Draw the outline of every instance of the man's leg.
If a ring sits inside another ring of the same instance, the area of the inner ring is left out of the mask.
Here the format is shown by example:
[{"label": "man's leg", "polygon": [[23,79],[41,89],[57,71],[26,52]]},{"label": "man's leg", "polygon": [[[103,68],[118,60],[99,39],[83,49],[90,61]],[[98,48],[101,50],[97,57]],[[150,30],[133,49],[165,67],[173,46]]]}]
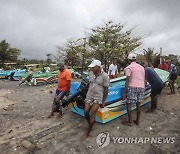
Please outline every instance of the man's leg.
[{"label": "man's leg", "polygon": [[172,93],[175,94],[175,89],[174,84],[174,80],[172,80]]},{"label": "man's leg", "polygon": [[153,103],[154,105],[152,109],[154,110],[157,109],[157,96],[156,94],[153,98]]},{"label": "man's leg", "polygon": [[[55,115],[54,114],[54,113],[57,107],[57,101],[61,100],[59,99],[63,99],[63,98],[66,93],[65,91],[60,91],[57,89],[56,88],[56,92],[53,102],[52,109],[50,115],[46,118],[50,118]],[[62,112],[62,107],[60,106],[59,107],[58,111],[59,109],[59,115],[61,118],[63,113]],[[60,105],[61,105],[62,104],[58,104]]]},{"label": "man's leg", "polygon": [[56,106],[56,98],[54,98],[52,108],[50,115],[46,118],[52,118],[50,117],[54,116],[54,110]]},{"label": "man's leg", "polygon": [[153,112],[157,107],[157,95],[151,95],[151,108],[145,112],[148,113]]},{"label": "man's leg", "polygon": [[91,113],[89,121],[89,126],[84,135],[83,134],[83,139],[85,139],[89,137],[89,134],[92,129],[93,126],[95,122],[95,117],[97,112],[100,105],[98,103],[94,103],[91,109]]},{"label": "man's leg", "polygon": [[64,115],[63,114],[62,101],[61,101],[64,97],[66,95],[66,91],[59,91],[59,93],[57,97],[57,102],[59,106],[59,110],[58,108],[59,112],[59,116],[60,118]]},{"label": "man's leg", "polygon": [[127,102],[126,105],[128,117],[128,121],[123,121],[122,124],[130,126],[132,126],[132,120],[131,107],[131,103]]},{"label": "man's leg", "polygon": [[19,86],[25,82],[26,80],[27,79],[22,79],[19,84]]},{"label": "man's leg", "polygon": [[88,123],[90,123],[90,117],[89,113],[92,106],[90,106],[90,102],[89,104],[86,100],[84,110],[84,115]]},{"label": "man's leg", "polygon": [[140,102],[138,102],[136,103],[137,111],[137,119],[135,120],[134,121],[135,124],[138,125],[139,125],[140,113],[141,112],[140,107]]},{"label": "man's leg", "polygon": [[173,93],[172,80],[170,80],[168,85],[169,85],[171,92],[172,93]]}]

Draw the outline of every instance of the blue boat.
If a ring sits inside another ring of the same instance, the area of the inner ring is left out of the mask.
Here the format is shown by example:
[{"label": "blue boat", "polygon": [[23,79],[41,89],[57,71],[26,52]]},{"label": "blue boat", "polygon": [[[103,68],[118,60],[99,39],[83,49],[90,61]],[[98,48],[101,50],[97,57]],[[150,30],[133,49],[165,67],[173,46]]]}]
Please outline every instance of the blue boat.
[{"label": "blue boat", "polygon": [[16,69],[15,71],[14,69],[13,79],[14,81],[18,81],[22,78],[22,74],[23,76],[26,72],[26,69]]},{"label": "blue boat", "polygon": [[0,79],[7,79],[10,75],[12,71],[13,70],[8,70],[6,71],[0,71]]},{"label": "blue boat", "polygon": [[[126,106],[126,100],[121,100],[122,95],[124,88],[126,78],[125,76],[110,80],[110,85],[108,89],[108,95],[105,102],[105,107],[103,108],[99,108],[97,113],[96,116],[95,120],[100,123],[106,123],[123,115],[127,113]],[[82,105],[78,105],[80,104],[77,99],[76,101],[70,103],[69,106],[71,111],[79,115],[84,116],[84,110]],[[151,91],[151,87],[148,83],[146,86],[145,95],[144,101],[141,102],[141,106],[146,104],[150,102],[151,100],[150,95]],[[159,76],[160,76],[163,81],[163,82],[167,82],[168,72],[157,69],[155,69],[155,70]],[[76,92],[78,87],[79,87],[80,83],[76,82],[77,83],[72,83],[70,93],[73,94]],[[135,103],[130,105],[132,110],[136,109],[136,104]]]},{"label": "blue boat", "polygon": [[13,81],[16,81],[22,78],[21,76],[26,73],[26,70],[24,69],[14,69],[16,70],[12,70],[0,71],[0,78],[3,79],[8,79],[8,78]]}]

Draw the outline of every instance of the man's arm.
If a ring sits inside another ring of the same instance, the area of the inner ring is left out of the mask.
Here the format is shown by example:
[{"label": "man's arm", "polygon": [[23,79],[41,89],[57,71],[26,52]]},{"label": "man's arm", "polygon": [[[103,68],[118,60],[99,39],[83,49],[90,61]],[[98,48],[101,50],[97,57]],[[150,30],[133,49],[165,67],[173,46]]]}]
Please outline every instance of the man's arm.
[{"label": "man's arm", "polygon": [[112,65],[110,65],[109,68],[108,72],[109,70],[109,74],[108,75],[110,76],[112,72]]},{"label": "man's arm", "polygon": [[68,80],[67,87],[67,91],[66,95],[68,96],[70,91],[71,84],[71,80]]},{"label": "man's arm", "polygon": [[70,91],[71,83],[71,74],[68,70],[68,73],[66,75],[67,85],[67,89],[66,96],[68,96]]},{"label": "man's arm", "polygon": [[108,92],[108,87],[103,86],[103,95],[102,106],[100,107],[104,107],[106,96],[107,98]]},{"label": "man's arm", "polygon": [[125,100],[126,98],[127,88],[128,90],[130,76],[127,76],[126,78],[125,87],[123,93],[122,99]]},{"label": "man's arm", "polygon": [[102,103],[101,107],[103,108],[105,103],[105,100],[108,94],[108,89],[110,82],[109,78],[108,77],[107,75],[104,79],[103,90],[103,96]]},{"label": "man's arm", "polygon": [[125,68],[126,82],[125,81],[125,86],[122,97],[123,100],[126,99],[126,95],[128,87],[129,87],[129,83],[131,74],[131,72],[130,68],[126,68],[128,69]]},{"label": "man's arm", "polygon": [[109,70],[109,77],[111,74],[112,70]]},{"label": "man's arm", "polygon": [[117,77],[117,72],[118,72],[116,68],[115,75],[116,79]]},{"label": "man's arm", "polygon": [[116,65],[115,77],[117,78],[118,70],[118,66]]},{"label": "man's arm", "polygon": [[146,87],[148,80],[148,72],[145,68],[145,82],[144,80],[145,84],[145,88]]}]

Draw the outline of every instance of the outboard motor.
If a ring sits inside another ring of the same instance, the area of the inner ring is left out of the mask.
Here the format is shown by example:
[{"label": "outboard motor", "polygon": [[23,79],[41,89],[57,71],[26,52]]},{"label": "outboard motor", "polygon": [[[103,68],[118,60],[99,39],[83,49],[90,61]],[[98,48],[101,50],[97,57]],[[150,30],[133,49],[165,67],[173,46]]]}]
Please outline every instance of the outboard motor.
[{"label": "outboard motor", "polygon": [[76,90],[78,91],[66,99],[63,99],[62,102],[62,106],[63,108],[67,106],[71,103],[72,103],[76,101],[78,107],[82,109],[84,109],[85,103],[85,101],[84,101],[86,97],[87,92],[89,87],[89,80],[85,78],[84,80],[83,78],[78,89]]}]

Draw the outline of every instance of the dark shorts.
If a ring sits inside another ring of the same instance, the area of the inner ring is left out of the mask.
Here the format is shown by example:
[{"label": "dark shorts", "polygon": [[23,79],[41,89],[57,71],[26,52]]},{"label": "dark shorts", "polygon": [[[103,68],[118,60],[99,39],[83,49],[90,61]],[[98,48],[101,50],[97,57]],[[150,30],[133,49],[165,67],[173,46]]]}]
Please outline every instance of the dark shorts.
[{"label": "dark shorts", "polygon": [[128,87],[127,96],[127,103],[133,103],[142,102],[144,99],[144,93],[145,89],[144,88],[136,87]]},{"label": "dark shorts", "polygon": [[177,73],[174,73],[170,75],[170,80],[175,81],[177,78]]},{"label": "dark shorts", "polygon": [[162,90],[162,88],[158,88],[154,89],[151,89],[151,95],[152,97],[158,95],[160,95]]},{"label": "dark shorts", "polygon": [[55,96],[58,100],[63,99],[64,95],[65,97],[66,91],[63,91],[56,89],[56,93]]}]

